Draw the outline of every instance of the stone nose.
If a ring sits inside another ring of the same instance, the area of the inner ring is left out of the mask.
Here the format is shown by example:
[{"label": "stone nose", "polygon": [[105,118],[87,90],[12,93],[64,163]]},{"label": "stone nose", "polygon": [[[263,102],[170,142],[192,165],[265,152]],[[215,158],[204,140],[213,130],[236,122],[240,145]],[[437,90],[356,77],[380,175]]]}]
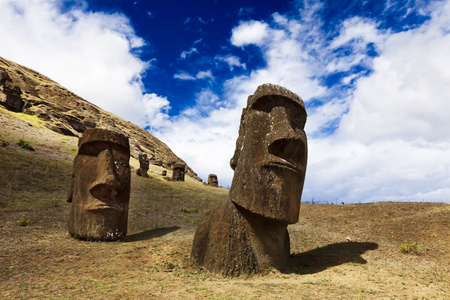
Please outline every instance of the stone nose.
[{"label": "stone nose", "polygon": [[300,133],[296,132],[291,124],[291,121],[289,117],[289,114],[286,108],[282,106],[278,106],[273,108],[270,114],[271,129],[269,134],[267,136],[269,143],[270,144],[279,139],[293,139],[298,138],[302,135]]},{"label": "stone nose", "polygon": [[98,174],[97,178],[93,184],[91,185],[90,192],[94,197],[103,200],[111,199],[115,197],[118,193],[121,187],[120,183],[117,179],[115,170],[114,169],[114,165],[113,156],[111,150],[108,149],[101,152],[98,156]]},{"label": "stone nose", "polygon": [[284,107],[274,107],[271,112],[271,132],[267,135],[268,147],[268,152],[292,164],[297,167],[301,167],[304,163],[306,151],[306,137],[303,131],[295,130],[291,123],[287,109]]}]

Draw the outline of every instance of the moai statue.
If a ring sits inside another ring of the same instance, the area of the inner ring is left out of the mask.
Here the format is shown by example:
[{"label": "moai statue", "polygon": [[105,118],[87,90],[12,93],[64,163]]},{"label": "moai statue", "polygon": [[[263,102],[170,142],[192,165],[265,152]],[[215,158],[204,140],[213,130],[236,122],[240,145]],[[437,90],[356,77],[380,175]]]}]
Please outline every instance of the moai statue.
[{"label": "moai statue", "polygon": [[186,165],[183,163],[175,163],[173,169],[173,173],[172,180],[175,181],[185,181],[185,171]]},{"label": "moai statue", "polygon": [[129,163],[130,155],[129,140],[125,135],[105,129],[87,129],[80,138],[78,142],[78,154],[74,159],[72,180],[68,198],[71,205],[68,221],[68,230],[73,237],[81,239],[111,241],[119,239],[126,236],[130,194],[130,167]]},{"label": "moai statue", "polygon": [[253,272],[260,272],[270,267],[282,270],[287,266],[290,255],[290,243],[287,225],[298,222],[301,197],[305,175],[307,159],[307,141],[304,128],[307,117],[303,101],[298,95],[280,86],[269,84],[262,84],[248,99],[247,107],[243,111],[235,152],[230,162],[231,167],[235,171],[229,195],[229,200],[206,214],[197,229],[191,254],[191,260],[213,272],[218,272],[225,276],[236,276]]},{"label": "moai statue", "polygon": [[17,112],[22,112],[24,108],[25,104],[24,100],[21,97],[22,92],[19,86],[14,86],[10,77],[5,71],[0,71],[0,92],[3,92],[4,95],[0,94],[0,102],[9,110]]},{"label": "moai statue", "polygon": [[140,168],[137,170],[136,174],[139,176],[146,177],[148,178],[149,176],[147,172],[149,169],[149,160],[146,153],[143,153],[139,154],[139,158]]},{"label": "moai statue", "polygon": [[217,175],[213,174],[209,174],[208,179],[208,185],[212,186],[213,187],[218,187],[218,180]]}]

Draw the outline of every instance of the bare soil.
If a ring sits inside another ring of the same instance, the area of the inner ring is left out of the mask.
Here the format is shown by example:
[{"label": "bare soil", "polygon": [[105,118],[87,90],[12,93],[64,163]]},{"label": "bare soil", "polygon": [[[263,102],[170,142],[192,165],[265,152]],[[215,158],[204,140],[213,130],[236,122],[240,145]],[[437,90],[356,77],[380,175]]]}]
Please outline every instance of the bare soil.
[{"label": "bare soil", "polygon": [[[450,299],[450,205],[438,203],[379,203],[350,205],[302,204],[299,223],[289,226],[291,241],[291,259],[289,269],[282,272],[269,268],[262,274],[250,274],[235,278],[224,278],[189,263],[189,256],[196,225],[205,211],[227,199],[228,189],[212,188],[188,177],[186,182],[166,182],[160,175],[161,168],[152,166],[149,179],[133,175],[128,237],[118,242],[90,242],[73,239],[67,234],[66,225],[69,206],[65,201],[77,139],[62,136],[39,125],[39,120],[0,109],[0,238],[0,299],[87,299],[360,299]],[[19,138],[30,141],[36,151],[23,150],[16,143]],[[400,251],[401,245],[418,245],[407,254]],[[130,162],[135,170],[138,163],[134,160]]]}]

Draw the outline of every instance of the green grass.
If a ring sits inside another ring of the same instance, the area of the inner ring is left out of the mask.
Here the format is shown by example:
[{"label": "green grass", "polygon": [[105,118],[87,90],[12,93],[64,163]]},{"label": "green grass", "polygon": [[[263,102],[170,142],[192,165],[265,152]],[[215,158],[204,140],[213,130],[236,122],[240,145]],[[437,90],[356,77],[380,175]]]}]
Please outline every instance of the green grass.
[{"label": "green grass", "polygon": [[419,248],[417,243],[413,242],[404,242],[399,248],[400,252],[406,254],[414,254],[418,255],[419,253]]},{"label": "green grass", "polygon": [[34,147],[30,144],[31,143],[21,138],[17,143],[21,148],[32,151],[35,151]]},{"label": "green grass", "polygon": [[0,209],[10,210],[39,209],[54,207],[56,202],[63,201],[67,193],[69,186],[72,167],[72,163],[68,162],[62,162],[43,158],[35,155],[31,152],[23,153],[3,148],[0,148],[0,160],[2,163],[2,168],[0,168],[0,186],[3,187],[0,196]]}]

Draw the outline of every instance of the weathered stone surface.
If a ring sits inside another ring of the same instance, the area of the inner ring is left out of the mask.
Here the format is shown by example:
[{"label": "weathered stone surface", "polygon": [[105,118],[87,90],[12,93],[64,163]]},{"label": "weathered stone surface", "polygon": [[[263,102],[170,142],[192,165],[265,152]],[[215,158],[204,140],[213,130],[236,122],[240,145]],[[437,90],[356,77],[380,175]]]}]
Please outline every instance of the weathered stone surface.
[{"label": "weathered stone surface", "polygon": [[197,228],[191,255],[192,260],[210,270],[228,276],[233,276],[254,271],[259,272],[270,266],[282,270],[288,262],[290,249],[287,225],[298,222],[300,204],[307,162],[307,143],[304,127],[306,120],[306,113],[302,98],[279,85],[265,84],[258,87],[254,95],[249,96],[247,106],[243,111],[235,153],[230,163],[235,172],[233,179],[228,202],[208,213]]},{"label": "weathered stone surface", "polygon": [[147,154],[143,153],[142,153],[140,154],[139,155],[139,159],[140,167],[137,171],[136,174],[139,176],[146,177],[148,178],[149,176],[147,172],[148,172],[149,168],[149,159],[147,158]]},{"label": "weathered stone surface", "polygon": [[185,181],[186,165],[183,163],[175,163],[173,169],[173,173],[172,180],[175,181]]},{"label": "weathered stone surface", "polygon": [[209,174],[208,179],[208,185],[215,187],[218,187],[218,179],[216,174]]},{"label": "weathered stone surface", "polygon": [[119,239],[126,236],[127,230],[130,190],[130,168],[129,164],[130,152],[128,137],[120,133],[104,129],[87,129],[79,140],[79,150],[74,162],[72,180],[67,202],[72,202],[68,222],[68,230],[72,236],[80,239],[110,241]]},{"label": "weathered stone surface", "polygon": [[24,100],[21,97],[22,92],[19,86],[13,84],[11,79],[7,73],[3,71],[4,72],[0,72],[0,103],[4,106],[9,110],[16,112],[22,112],[24,108],[25,104]]}]

